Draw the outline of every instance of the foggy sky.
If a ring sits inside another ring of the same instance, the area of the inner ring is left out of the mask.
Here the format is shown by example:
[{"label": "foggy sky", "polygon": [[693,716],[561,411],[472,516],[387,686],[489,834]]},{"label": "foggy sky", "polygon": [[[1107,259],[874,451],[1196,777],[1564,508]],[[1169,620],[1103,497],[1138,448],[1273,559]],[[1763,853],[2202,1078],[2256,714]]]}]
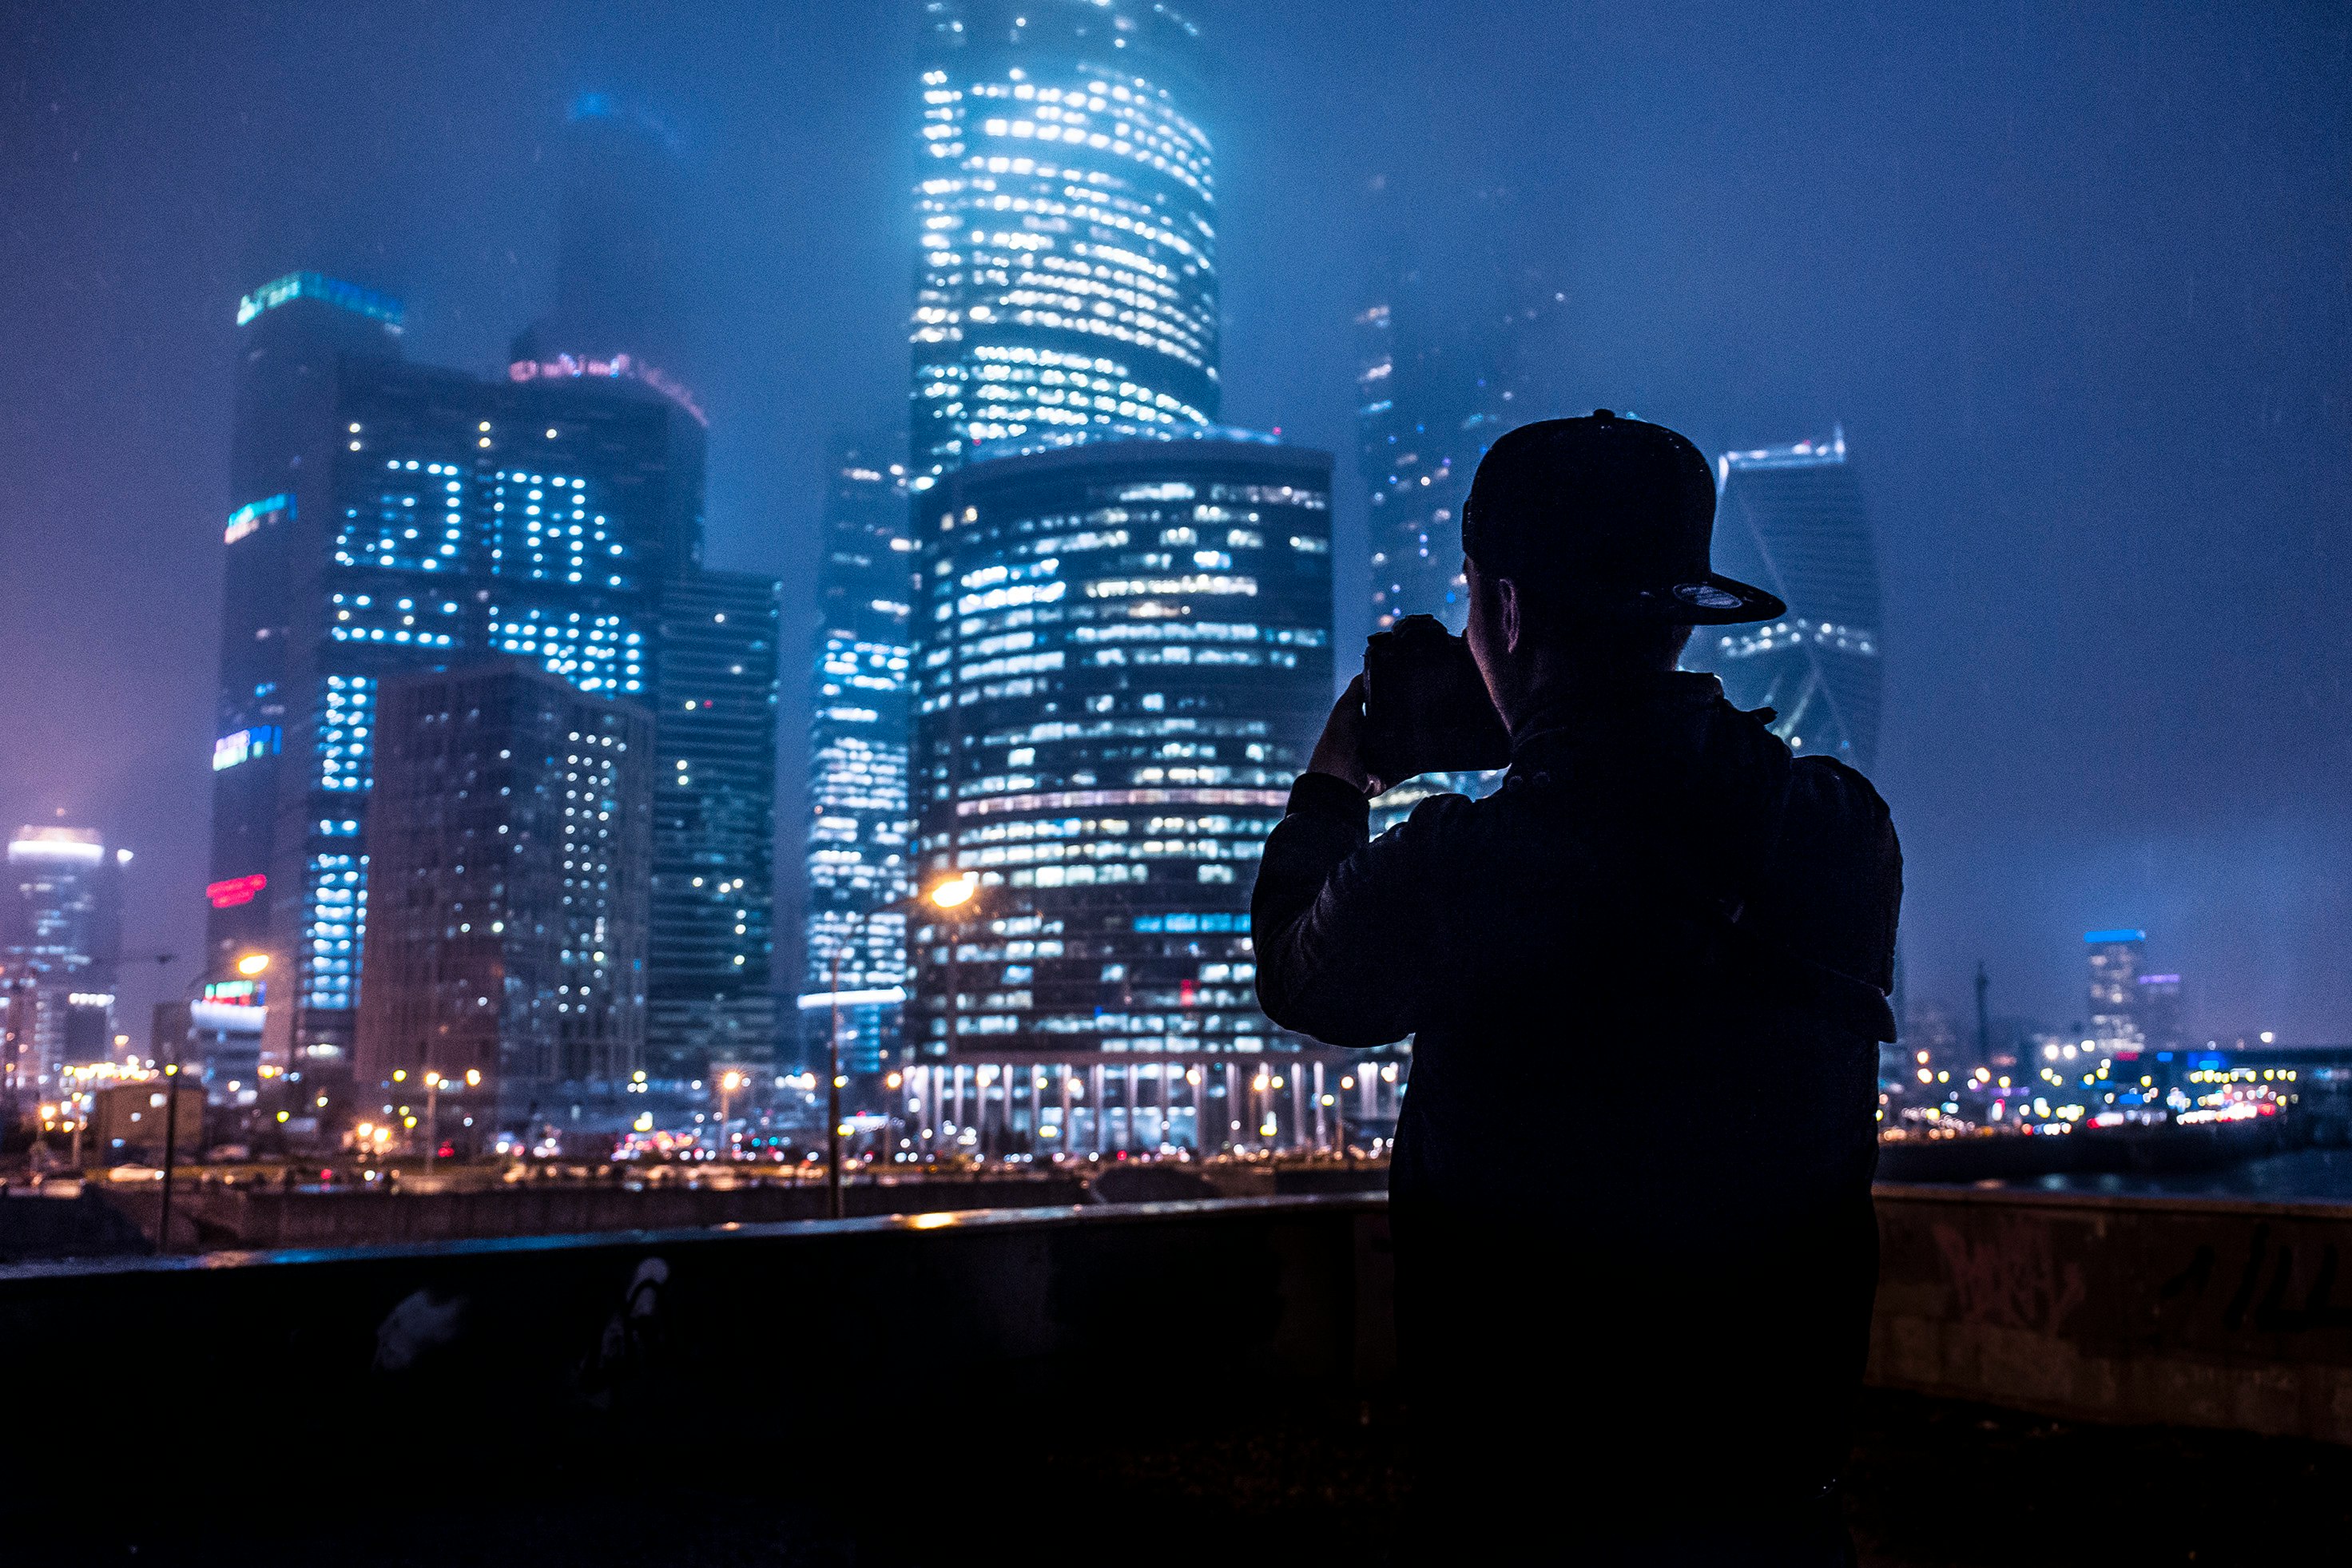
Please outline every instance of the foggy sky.
[{"label": "foggy sky", "polygon": [[[2205,1030],[2352,1040],[2352,634],[2340,607],[2352,582],[2352,20],[2337,6],[1274,5],[1193,5],[1222,68],[1206,115],[1218,158],[1227,422],[1269,427],[1339,455],[1341,662],[1364,632],[1363,496],[1353,476],[1349,325],[1373,241],[1367,183],[1381,174],[1433,267],[1470,251],[1471,191],[1497,189],[1568,298],[1570,413],[1604,404],[1676,425],[1710,451],[1844,431],[1879,530],[1886,583],[1887,721],[1877,773],[1908,852],[1904,944],[1913,995],[1965,1006],[1973,963],[1990,963],[1995,1011],[2082,1018],[2082,931],[2141,925]],[[796,903],[813,532],[822,446],[834,432],[904,429],[917,5],[13,5],[0,22],[0,828],[66,815],[133,849],[126,950],[196,952],[202,921],[236,298],[268,277],[315,267],[402,296],[410,358],[488,372],[549,298],[561,120],[578,93],[608,91],[674,126],[694,197],[691,381],[712,416],[709,561],[786,577],[785,756],[778,849],[781,939]],[[135,1036],[155,987],[125,984]]]}]

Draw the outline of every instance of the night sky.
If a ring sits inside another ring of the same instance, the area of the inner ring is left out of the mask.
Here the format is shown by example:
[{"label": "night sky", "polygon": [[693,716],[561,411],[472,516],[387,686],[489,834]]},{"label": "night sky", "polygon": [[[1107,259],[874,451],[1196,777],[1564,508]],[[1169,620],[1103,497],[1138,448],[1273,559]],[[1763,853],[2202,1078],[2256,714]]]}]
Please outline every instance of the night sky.
[{"label": "night sky", "polygon": [[[1364,631],[1363,497],[1352,476],[1350,319],[1374,237],[1374,175],[1433,268],[1477,249],[1468,226],[1503,197],[1519,238],[1568,295],[1567,411],[1605,404],[1676,425],[1710,451],[1844,431],[1878,526],[1886,580],[1887,720],[1876,776],[1906,842],[1910,993],[1962,1009],[1974,962],[1989,962],[1995,1011],[2080,1019],[2084,928],[2144,925],[2154,966],[2184,973],[2190,1020],[2209,1032],[2352,1040],[2352,12],[2315,5],[1846,6],[1206,2],[1192,7],[1222,64],[1205,117],[1218,152],[1228,422],[1282,430],[1341,456],[1339,646]],[[811,553],[824,442],[835,432],[904,428],[917,5],[81,5],[13,0],[0,20],[0,827],[66,817],[133,849],[126,950],[195,952],[202,915],[236,299],[296,267],[333,271],[405,298],[410,358],[491,371],[550,288],[560,125],[581,92],[606,91],[673,126],[693,196],[690,379],[712,416],[709,560],[788,580],[780,915],[795,902]],[[138,1039],[153,983],[124,986]]]}]

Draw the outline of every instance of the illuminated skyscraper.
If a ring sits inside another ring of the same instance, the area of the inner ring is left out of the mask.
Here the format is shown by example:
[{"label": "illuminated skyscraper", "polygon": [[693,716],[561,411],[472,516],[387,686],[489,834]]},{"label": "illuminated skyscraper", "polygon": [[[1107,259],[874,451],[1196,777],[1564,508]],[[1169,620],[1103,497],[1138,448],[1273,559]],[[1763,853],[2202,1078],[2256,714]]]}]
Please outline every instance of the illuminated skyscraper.
[{"label": "illuminated skyscraper", "polygon": [[909,624],[916,545],[908,531],[907,467],[869,444],[835,446],[823,519],[810,737],[806,951],[802,1013],[812,1056],[822,1054],[823,1031],[832,1027],[835,981],[841,993],[845,1061],[853,1071],[872,1073],[897,1045],[906,970],[905,915],[880,907],[904,897],[912,887],[908,786]]},{"label": "illuminated skyscraper", "polygon": [[[2145,1039],[2138,1014],[2140,970],[2143,965],[2146,932],[2134,928],[2116,928],[2085,933],[2090,1024],[2093,1038],[2105,1050],[2137,1050]],[[2178,977],[2168,977],[2177,985]]]},{"label": "illuminated skyscraper", "polygon": [[920,869],[926,883],[969,873],[980,890],[958,920],[924,908],[912,935],[917,973],[908,1026],[915,1061],[950,1139],[1036,1150],[1221,1145],[1279,1122],[1289,1143],[1311,1140],[1324,1063],[1306,1040],[1276,1030],[1256,1008],[1247,916],[1257,854],[1317,735],[1330,696],[1329,457],[1262,437],[1219,431],[1167,439],[1116,441],[986,456],[953,474],[925,509],[924,572],[918,605],[916,768]]},{"label": "illuminated skyscraper", "polygon": [[[1368,303],[1354,320],[1358,356],[1357,461],[1369,500],[1367,536],[1370,549],[1371,623],[1377,632],[1412,613],[1430,614],[1458,633],[1467,619],[1466,584],[1462,573],[1461,508],[1480,460],[1496,439],[1513,426],[1551,414],[1561,301],[1538,274],[1486,256],[1471,289],[1478,303],[1441,312],[1433,304],[1420,269],[1392,257],[1376,268]],[[1401,821],[1423,800],[1437,792],[1484,793],[1490,781],[1473,774],[1428,774],[1383,795],[1374,813],[1376,831]]]},{"label": "illuminated skyscraper", "polygon": [[928,0],[921,73],[921,163],[916,203],[920,236],[913,337],[913,487],[925,489],[978,443],[1045,434],[1207,424],[1218,414],[1218,315],[1211,145],[1196,117],[1201,64],[1196,27],[1166,7],[1145,0]]},{"label": "illuminated skyscraper", "polygon": [[712,1062],[756,1063],[771,1060],[777,1036],[772,974],[775,756],[779,671],[779,583],[758,574],[691,570],[670,579],[660,598],[655,701],[657,762],[654,799],[652,933],[646,1069],[658,1081],[707,1079]]},{"label": "illuminated skyscraper", "polygon": [[1789,605],[1788,616],[1767,624],[1699,631],[1685,653],[1685,666],[1716,672],[1736,705],[1777,710],[1773,729],[1801,753],[1826,755],[1866,769],[1874,763],[1882,698],[1882,596],[1874,535],[1841,430],[1826,440],[1726,454],[1717,462],[1719,495],[1714,549],[1718,570],[1770,590]]},{"label": "illuminated skyscraper", "polygon": [[0,884],[0,1076],[10,1089],[34,1093],[65,1064],[104,1060],[110,1052],[120,946],[121,866],[131,858],[129,851],[109,852],[96,831],[59,826],[21,828],[6,847],[5,884]]},{"label": "illuminated skyscraper", "polygon": [[389,1118],[423,1115],[432,1073],[439,1126],[415,1125],[415,1142],[436,1135],[457,1154],[482,1150],[502,1131],[536,1145],[550,1124],[559,1132],[616,1133],[636,1108],[629,1086],[645,1048],[654,767],[652,715],[638,703],[590,695],[520,659],[385,676],[375,712],[368,876],[373,894],[366,941],[367,977],[357,1028],[357,1076]]},{"label": "illuminated skyscraper", "polygon": [[664,588],[692,571],[701,528],[701,425],[671,401],[625,384],[585,382],[490,382],[383,357],[399,305],[348,285],[302,273],[257,292],[245,302],[225,615],[209,937],[212,968],[248,946],[274,956],[265,1057],[299,1071],[348,1071],[368,897],[366,829],[376,685],[388,675],[499,653],[522,655],[590,694],[642,699],[655,690]]},{"label": "illuminated skyscraper", "polygon": [[1461,573],[1460,509],[1478,463],[1496,438],[1511,427],[1563,413],[1565,297],[1528,257],[1538,254],[1510,192],[1497,188],[1452,193],[1468,203],[1472,215],[1460,235],[1431,235],[1428,202],[1381,177],[1374,181],[1370,223],[1386,234],[1354,322],[1358,363],[1357,466],[1369,496],[1372,622],[1377,630],[1407,614],[1430,613],[1459,632],[1467,612]]}]

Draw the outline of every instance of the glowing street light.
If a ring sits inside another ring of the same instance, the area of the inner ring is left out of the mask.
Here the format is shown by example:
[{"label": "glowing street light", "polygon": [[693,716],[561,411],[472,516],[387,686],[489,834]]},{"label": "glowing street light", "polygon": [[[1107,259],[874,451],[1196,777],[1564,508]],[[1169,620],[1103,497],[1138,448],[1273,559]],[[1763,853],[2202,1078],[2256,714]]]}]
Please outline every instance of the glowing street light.
[{"label": "glowing street light", "polygon": [[249,977],[260,975],[268,969],[271,960],[267,953],[253,952],[244,955],[237,959],[235,967],[239,975]]},{"label": "glowing street light", "polygon": [[719,1081],[720,1094],[719,1113],[714,1147],[714,1158],[725,1159],[731,1157],[731,1145],[727,1135],[730,1120],[729,1103],[733,1093],[748,1082],[746,1076],[739,1071],[730,1069]]},{"label": "glowing street light", "polygon": [[926,896],[938,908],[951,909],[966,904],[976,894],[979,883],[976,874],[968,873],[961,876],[945,881],[933,887]]}]

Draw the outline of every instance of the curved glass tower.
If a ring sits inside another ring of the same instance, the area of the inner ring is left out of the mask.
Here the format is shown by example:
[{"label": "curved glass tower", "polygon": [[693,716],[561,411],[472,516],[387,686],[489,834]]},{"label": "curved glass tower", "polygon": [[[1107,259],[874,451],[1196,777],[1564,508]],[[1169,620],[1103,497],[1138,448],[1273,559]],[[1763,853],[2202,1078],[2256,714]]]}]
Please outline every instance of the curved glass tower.
[{"label": "curved glass tower", "polygon": [[1882,701],[1881,591],[1874,539],[1841,431],[1827,440],[1727,454],[1719,458],[1715,559],[1718,570],[1769,588],[1790,606],[1788,615],[1775,622],[1695,635],[1684,663],[1718,674],[1731,700],[1744,707],[1772,706],[1778,713],[1771,728],[1801,754],[1825,754],[1867,770],[1874,761]]},{"label": "curved glass tower", "polygon": [[1219,408],[1213,190],[1210,142],[1194,117],[1197,29],[1162,5],[1126,0],[929,0],[922,68],[922,157],[916,198],[920,244],[912,331],[914,488],[925,489],[979,442],[1209,423]]},{"label": "curved glass tower", "polygon": [[1275,1029],[1256,1008],[1248,912],[1258,853],[1307,757],[1330,695],[1329,456],[1263,438],[1216,430],[1194,439],[1116,440],[981,457],[948,476],[922,520],[926,562],[917,606],[915,781],[921,882],[969,875],[978,893],[961,917],[916,916],[908,1037],[946,1142],[1034,1155],[1315,1137],[1324,1052]]}]

